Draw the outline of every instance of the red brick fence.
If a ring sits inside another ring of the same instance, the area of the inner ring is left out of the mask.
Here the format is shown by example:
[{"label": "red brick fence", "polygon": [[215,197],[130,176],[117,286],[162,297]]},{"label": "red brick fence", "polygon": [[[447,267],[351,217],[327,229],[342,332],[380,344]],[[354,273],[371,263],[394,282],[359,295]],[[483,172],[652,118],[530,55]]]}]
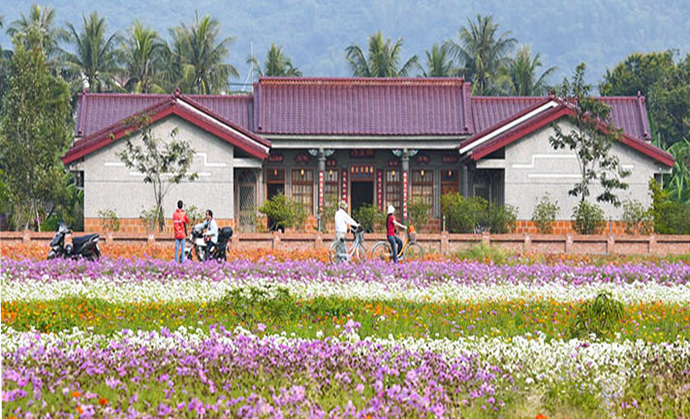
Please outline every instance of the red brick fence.
[{"label": "red brick fence", "polygon": [[[419,234],[416,241],[430,252],[450,254],[474,247],[482,243],[519,252],[545,253],[600,254],[690,254],[690,235],[661,235],[641,236],[619,235],[595,235],[591,236],[573,235],[503,234],[441,234]],[[289,233],[285,234],[277,233],[236,233],[232,239],[232,246],[241,249],[307,250],[317,248],[326,248],[332,240],[332,236],[319,233]],[[111,233],[100,233],[107,244],[132,244],[174,246],[172,234],[145,234]],[[22,243],[26,244],[39,243],[47,245],[53,236],[54,232],[26,232],[0,232],[0,242],[10,244]],[[374,242],[387,239],[380,232],[365,235],[365,246],[370,249]]]}]

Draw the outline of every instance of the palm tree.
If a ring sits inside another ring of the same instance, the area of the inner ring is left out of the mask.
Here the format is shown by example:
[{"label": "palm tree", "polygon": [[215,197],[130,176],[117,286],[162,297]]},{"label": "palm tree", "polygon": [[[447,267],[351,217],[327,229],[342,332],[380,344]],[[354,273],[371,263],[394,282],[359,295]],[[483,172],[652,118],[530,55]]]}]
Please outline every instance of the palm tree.
[{"label": "palm tree", "polygon": [[197,12],[194,21],[189,28],[184,24],[170,30],[173,41],[173,46],[169,53],[169,62],[172,70],[169,75],[170,82],[177,84],[184,93],[213,94],[222,93],[228,89],[228,80],[230,76],[239,77],[237,69],[224,61],[229,55],[228,47],[233,38],[227,37],[216,43],[220,30],[218,21],[207,15],[200,20]]},{"label": "palm tree", "polygon": [[163,53],[166,46],[157,32],[144,26],[135,20],[130,28],[128,38],[121,44],[120,51],[121,62],[125,66],[122,70],[124,78],[122,85],[127,91],[135,93],[147,93],[152,92],[161,93],[165,90],[157,83],[163,63]]},{"label": "palm tree", "polygon": [[301,77],[302,73],[299,69],[293,66],[291,59],[283,54],[283,47],[272,43],[267,55],[263,72],[261,69],[261,65],[255,57],[251,57],[247,59],[247,63],[251,65],[253,70],[260,76],[293,77]]},{"label": "palm tree", "polygon": [[418,59],[416,55],[412,56],[402,67],[399,67],[401,49],[403,42],[400,38],[391,47],[391,40],[387,38],[384,42],[381,31],[370,36],[368,41],[369,47],[368,58],[357,45],[352,45],[346,48],[346,57],[352,69],[353,75],[359,77],[407,77],[413,69],[419,68]]},{"label": "palm tree", "polygon": [[492,84],[503,84],[498,80],[500,67],[505,64],[506,58],[517,41],[510,36],[510,31],[505,32],[496,38],[498,30],[498,24],[493,22],[493,16],[484,17],[477,15],[476,23],[468,19],[468,26],[460,29],[458,43],[450,39],[446,43],[452,56],[460,61],[465,78],[474,83],[473,94],[486,94],[492,90]]},{"label": "palm tree", "polygon": [[538,96],[547,94],[549,89],[547,82],[549,77],[556,71],[556,67],[548,67],[539,77],[537,74],[538,68],[543,66],[538,52],[532,59],[530,46],[523,46],[517,53],[515,58],[510,61],[508,69],[508,73],[511,81],[511,93],[520,96]]},{"label": "palm tree", "polygon": [[434,45],[431,50],[432,51],[426,50],[427,62],[427,69],[423,73],[423,77],[454,77],[459,75],[459,69],[455,67],[450,57],[447,45],[437,46],[439,45]]},{"label": "palm tree", "polygon": [[106,38],[107,23],[104,18],[99,18],[98,13],[94,11],[87,17],[83,14],[83,29],[78,33],[73,25],[68,23],[69,41],[75,45],[76,53],[65,52],[66,62],[69,68],[79,73],[82,80],[82,85],[96,92],[101,92],[105,89],[116,87],[115,76],[118,69],[116,46],[120,39],[117,32]]},{"label": "palm tree", "polygon": [[58,40],[64,38],[67,32],[63,29],[55,26],[56,11],[48,6],[42,7],[32,3],[28,17],[20,12],[20,18],[12,22],[6,31],[8,35],[13,38],[18,35],[22,37],[21,41],[28,50],[35,46],[29,44],[32,42],[26,35],[30,28],[35,28],[40,40],[40,46],[44,52],[49,61],[59,52],[58,44]]}]

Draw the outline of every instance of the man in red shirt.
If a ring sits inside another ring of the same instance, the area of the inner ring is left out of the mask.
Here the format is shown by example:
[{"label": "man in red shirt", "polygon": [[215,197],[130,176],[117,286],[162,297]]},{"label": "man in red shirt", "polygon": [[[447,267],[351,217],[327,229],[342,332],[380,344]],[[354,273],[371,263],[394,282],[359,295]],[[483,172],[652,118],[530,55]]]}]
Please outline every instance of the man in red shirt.
[{"label": "man in red shirt", "polygon": [[[177,204],[177,209],[173,215],[173,224],[175,243],[175,261],[182,263],[185,261],[185,251],[186,229],[186,225],[190,223],[187,215],[183,209],[183,201],[179,200]],[[179,257],[178,254],[178,249],[179,251]]]}]

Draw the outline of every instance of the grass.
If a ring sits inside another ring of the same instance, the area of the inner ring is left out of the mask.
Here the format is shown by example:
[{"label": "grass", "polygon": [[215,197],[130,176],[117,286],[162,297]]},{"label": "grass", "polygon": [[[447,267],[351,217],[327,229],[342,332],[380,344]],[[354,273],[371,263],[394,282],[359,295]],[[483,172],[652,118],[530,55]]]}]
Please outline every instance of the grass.
[{"label": "grass", "polygon": [[[572,337],[574,328],[582,332],[582,315],[590,316],[596,300],[574,303],[564,303],[551,300],[529,301],[489,301],[481,303],[448,302],[444,303],[415,303],[403,300],[371,301],[322,297],[306,300],[298,299],[284,290],[270,297],[262,289],[251,289],[244,292],[229,292],[224,299],[211,303],[159,303],[153,302],[124,304],[77,297],[50,301],[15,301],[2,303],[2,322],[18,330],[36,329],[47,333],[74,328],[93,328],[95,332],[108,335],[125,328],[136,330],[176,329],[181,326],[195,328],[219,323],[229,329],[239,326],[255,331],[261,323],[266,326],[265,333],[283,333],[308,338],[339,335],[349,320],[362,324],[358,332],[360,336],[388,337],[443,338],[454,339],[467,336],[508,337],[520,336],[538,331],[546,335],[547,339],[566,339]],[[618,332],[623,339],[665,342],[690,338],[690,306],[658,303],[621,305],[619,316],[614,318],[601,335],[604,339],[613,339]]]}]

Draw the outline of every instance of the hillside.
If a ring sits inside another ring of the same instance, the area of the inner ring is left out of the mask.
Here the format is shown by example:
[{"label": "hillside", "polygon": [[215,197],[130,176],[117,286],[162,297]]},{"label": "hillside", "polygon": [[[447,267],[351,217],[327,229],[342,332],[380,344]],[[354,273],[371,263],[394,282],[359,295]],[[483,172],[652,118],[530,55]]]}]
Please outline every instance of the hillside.
[{"label": "hillside", "polygon": [[[645,0],[595,0],[584,2],[540,0],[474,0],[462,2],[435,0],[423,2],[408,0],[352,0],[344,1],[290,0],[218,1],[206,0],[120,0],[115,2],[98,0],[53,0],[49,4],[57,10],[57,20],[61,25],[68,21],[80,28],[82,14],[95,10],[107,18],[111,29],[124,31],[135,18],[155,28],[167,38],[167,28],[191,21],[195,10],[202,14],[210,14],[221,21],[224,35],[235,37],[229,60],[241,71],[243,82],[249,70],[246,61],[253,45],[254,54],[262,61],[271,42],[282,44],[285,52],[307,76],[349,76],[343,50],[353,42],[364,47],[368,35],[380,29],[387,38],[404,38],[403,60],[416,53],[423,62],[424,52],[434,44],[456,36],[460,27],[477,14],[492,14],[502,30],[509,30],[522,43],[531,44],[533,51],[541,51],[543,64],[559,67],[552,83],[571,73],[579,62],[584,61],[589,66],[588,77],[591,82],[599,82],[607,67],[611,68],[631,52],[643,52],[673,48],[685,53],[690,45],[690,10],[683,0],[662,0],[653,3]],[[27,13],[31,2],[3,0],[2,11],[6,26],[22,12]],[[10,42],[3,32],[0,44],[6,48]]]}]

